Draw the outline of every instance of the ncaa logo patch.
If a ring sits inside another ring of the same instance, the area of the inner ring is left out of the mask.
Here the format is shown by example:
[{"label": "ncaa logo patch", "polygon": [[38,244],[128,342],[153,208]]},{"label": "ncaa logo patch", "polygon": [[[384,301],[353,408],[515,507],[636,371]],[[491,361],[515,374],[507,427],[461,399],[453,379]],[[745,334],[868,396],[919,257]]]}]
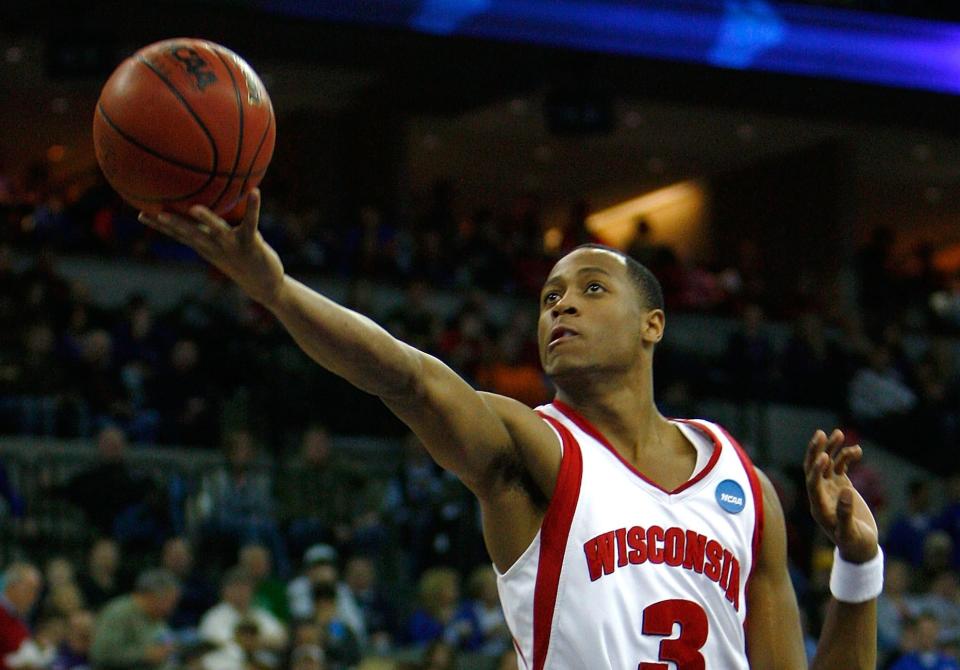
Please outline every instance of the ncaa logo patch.
[{"label": "ncaa logo patch", "polygon": [[716,499],[720,507],[725,511],[732,514],[740,513],[745,508],[745,498],[743,488],[736,481],[728,479],[721,482],[717,487],[715,493]]}]

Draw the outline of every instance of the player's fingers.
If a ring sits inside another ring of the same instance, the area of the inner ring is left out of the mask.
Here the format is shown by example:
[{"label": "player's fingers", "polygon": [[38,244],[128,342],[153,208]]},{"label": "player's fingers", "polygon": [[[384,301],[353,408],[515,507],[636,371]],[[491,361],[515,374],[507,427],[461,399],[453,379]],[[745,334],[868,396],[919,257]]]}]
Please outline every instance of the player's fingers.
[{"label": "player's fingers", "polygon": [[817,457],[821,453],[826,442],[826,434],[821,430],[817,430],[812,437],[808,445],[804,461],[804,470],[809,475]]},{"label": "player's fingers", "polygon": [[838,531],[841,538],[849,537],[853,530],[854,525],[853,514],[854,501],[853,490],[849,487],[845,487],[840,492],[838,496],[836,510],[838,525]]},{"label": "player's fingers", "polygon": [[150,216],[142,213],[139,220],[154,229],[196,250],[202,254],[209,254],[212,250],[211,243],[207,237],[197,229],[196,225],[180,217],[167,213],[162,212],[154,216]]},{"label": "player's fingers", "polygon": [[826,450],[832,459],[835,459],[844,445],[845,439],[843,432],[838,429],[834,429],[829,437],[826,448]]},{"label": "player's fingers", "polygon": [[830,459],[826,454],[820,453],[814,460],[806,472],[806,481],[808,493],[811,499],[818,498],[819,482],[823,477],[824,471],[829,470]]},{"label": "player's fingers", "polygon": [[862,448],[858,445],[854,445],[843,448],[834,461],[833,470],[836,475],[844,475],[849,467],[861,459],[863,453]]},{"label": "player's fingers", "polygon": [[230,232],[231,228],[227,222],[208,208],[201,205],[196,205],[190,208],[190,214],[196,219],[198,227],[203,233],[216,238],[222,235]]},{"label": "player's fingers", "polygon": [[247,196],[246,208],[243,219],[239,227],[239,233],[242,241],[247,243],[252,242],[256,235],[258,228],[261,199],[261,195],[258,188],[253,188]]}]

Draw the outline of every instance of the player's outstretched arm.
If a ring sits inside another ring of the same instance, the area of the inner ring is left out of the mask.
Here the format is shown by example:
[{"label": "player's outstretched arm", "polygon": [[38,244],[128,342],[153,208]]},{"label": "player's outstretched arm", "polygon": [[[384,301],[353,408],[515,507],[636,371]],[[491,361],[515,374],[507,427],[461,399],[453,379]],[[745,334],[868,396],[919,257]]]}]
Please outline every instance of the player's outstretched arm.
[{"label": "player's outstretched arm", "polygon": [[[775,489],[765,476],[761,476],[764,504],[764,538],[757,564],[751,577],[748,599],[748,651],[752,667],[797,670],[807,667],[802,641],[802,633],[796,599],[787,569],[787,546],[784,518]],[[812,513],[838,547],[842,558],[852,563],[863,563],[875,557],[879,550],[876,524],[867,506],[845,475],[847,467],[862,456],[860,446],[843,447],[844,435],[836,430],[829,438],[821,431],[817,431],[810,443],[804,463]],[[809,667],[820,670],[851,669],[874,669],[876,665],[876,597],[863,602],[849,603],[831,597],[816,654]]]},{"label": "player's outstretched arm", "polygon": [[528,409],[522,410],[518,404],[498,403],[496,408],[439,360],[401,342],[370,319],[341,306],[286,275],[281,260],[257,230],[261,195],[256,189],[249,195],[244,220],[234,228],[202,205],[190,209],[191,219],[166,212],[155,216],[141,214],[141,222],[189,246],[235,282],[251,298],[267,307],[282,323],[303,350],[319,364],[367,392],[379,396],[420,438],[438,463],[461,478],[478,496],[484,497],[492,465],[516,450],[513,423],[522,423],[527,452],[541,444],[548,455],[545,468],[536,463],[527,463],[546,476],[534,477],[546,492],[552,491],[551,479],[559,469],[559,452],[553,432]]},{"label": "player's outstretched arm", "polygon": [[[804,463],[808,493],[813,516],[835,544],[842,560],[854,565],[862,565],[877,558],[880,551],[878,528],[874,517],[866,503],[847,477],[847,468],[863,456],[860,445],[844,446],[845,437],[841,431],[835,429],[828,439],[823,431],[817,431],[810,441]],[[812,670],[825,670],[837,668],[863,669],[876,667],[877,643],[877,592],[871,591],[869,598],[853,592],[865,589],[878,589],[882,579],[882,565],[875,565],[876,579],[864,580],[875,583],[861,586],[841,583],[836,586],[853,591],[848,598],[857,602],[842,602],[835,596],[830,599],[816,654],[811,665]],[[850,575],[842,579],[863,579],[863,575]],[[831,578],[831,589],[835,594],[835,580]],[[838,566],[834,566],[834,577],[839,576]]]}]

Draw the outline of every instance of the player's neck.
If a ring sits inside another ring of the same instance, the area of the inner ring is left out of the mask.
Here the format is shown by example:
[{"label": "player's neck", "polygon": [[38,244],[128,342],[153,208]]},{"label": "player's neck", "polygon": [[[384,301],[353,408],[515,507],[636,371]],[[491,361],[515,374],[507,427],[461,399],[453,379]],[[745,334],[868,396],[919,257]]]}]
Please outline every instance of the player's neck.
[{"label": "player's neck", "polygon": [[557,399],[570,406],[599,430],[624,456],[633,461],[637,455],[637,449],[658,442],[652,437],[670,425],[660,414],[653,400],[652,375],[641,379],[609,381],[601,385],[581,385],[571,389],[558,389]]}]

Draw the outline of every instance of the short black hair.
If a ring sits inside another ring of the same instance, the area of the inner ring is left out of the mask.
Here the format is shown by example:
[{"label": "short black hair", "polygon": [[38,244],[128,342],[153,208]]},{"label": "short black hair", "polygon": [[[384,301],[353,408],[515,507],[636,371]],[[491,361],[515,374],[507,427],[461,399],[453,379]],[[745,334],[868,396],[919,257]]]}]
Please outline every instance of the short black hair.
[{"label": "short black hair", "polygon": [[576,247],[573,251],[584,249],[595,249],[614,253],[625,259],[628,275],[641,297],[643,307],[649,309],[657,309],[664,310],[664,300],[662,287],[659,281],[648,268],[621,250],[597,243],[586,243]]}]

